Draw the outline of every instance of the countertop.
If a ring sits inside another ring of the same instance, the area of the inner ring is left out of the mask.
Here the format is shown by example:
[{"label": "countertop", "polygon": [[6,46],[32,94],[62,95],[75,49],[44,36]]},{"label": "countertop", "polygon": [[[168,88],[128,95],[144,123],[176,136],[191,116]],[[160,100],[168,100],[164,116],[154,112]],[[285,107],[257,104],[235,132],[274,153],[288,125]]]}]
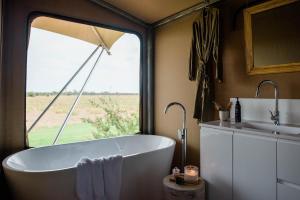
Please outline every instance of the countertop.
[{"label": "countertop", "polygon": [[[216,121],[212,121],[208,122],[200,123],[200,127],[212,128],[222,130],[227,130],[232,131],[235,133],[241,133],[255,135],[269,137],[289,140],[300,141],[300,133],[299,134],[295,134],[283,133],[275,134],[271,131],[261,130],[252,128],[244,127],[244,123],[251,122],[259,123],[261,122],[253,121],[244,121],[240,123],[238,123],[231,121],[225,121],[223,122],[218,120]],[[300,126],[293,125],[289,125],[289,126],[299,128],[299,130],[300,130]]]}]

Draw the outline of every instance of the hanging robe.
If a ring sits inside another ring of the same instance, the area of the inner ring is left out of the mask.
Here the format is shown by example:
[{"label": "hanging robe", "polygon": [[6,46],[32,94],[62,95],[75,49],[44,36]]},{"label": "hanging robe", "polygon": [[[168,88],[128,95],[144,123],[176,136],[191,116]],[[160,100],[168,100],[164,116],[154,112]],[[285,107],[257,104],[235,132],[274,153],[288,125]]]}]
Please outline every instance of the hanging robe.
[{"label": "hanging robe", "polygon": [[200,10],[199,14],[196,19],[193,23],[193,34],[191,48],[190,52],[189,73],[189,80],[193,81],[197,81],[197,89],[194,112],[194,118],[201,122],[208,120],[209,113],[212,102],[212,98],[211,94],[212,84],[210,78],[211,71],[212,66],[207,63],[212,56],[215,66],[215,78],[219,81],[221,81],[220,72],[218,68],[218,56],[219,34],[219,10],[216,8],[205,8]]}]

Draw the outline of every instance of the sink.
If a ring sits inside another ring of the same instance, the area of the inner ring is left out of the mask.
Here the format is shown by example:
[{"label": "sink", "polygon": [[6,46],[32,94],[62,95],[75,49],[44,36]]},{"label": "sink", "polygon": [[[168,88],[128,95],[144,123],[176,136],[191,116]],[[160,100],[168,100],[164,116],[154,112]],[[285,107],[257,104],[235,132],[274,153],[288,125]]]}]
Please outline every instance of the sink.
[{"label": "sink", "polygon": [[270,123],[254,122],[243,122],[242,125],[243,128],[253,129],[265,132],[270,132],[280,134],[300,134],[300,127],[295,126],[281,125],[276,126],[276,125]]}]

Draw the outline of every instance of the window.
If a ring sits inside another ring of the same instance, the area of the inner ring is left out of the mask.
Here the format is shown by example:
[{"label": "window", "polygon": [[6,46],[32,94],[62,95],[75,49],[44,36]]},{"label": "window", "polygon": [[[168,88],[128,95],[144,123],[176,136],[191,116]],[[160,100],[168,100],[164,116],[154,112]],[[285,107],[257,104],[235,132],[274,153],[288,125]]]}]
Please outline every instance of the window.
[{"label": "window", "polygon": [[54,18],[41,16],[34,19],[31,24],[27,60],[26,107],[26,114],[27,142],[30,147],[35,147],[75,142],[139,133],[140,83],[140,39],[133,34]]}]

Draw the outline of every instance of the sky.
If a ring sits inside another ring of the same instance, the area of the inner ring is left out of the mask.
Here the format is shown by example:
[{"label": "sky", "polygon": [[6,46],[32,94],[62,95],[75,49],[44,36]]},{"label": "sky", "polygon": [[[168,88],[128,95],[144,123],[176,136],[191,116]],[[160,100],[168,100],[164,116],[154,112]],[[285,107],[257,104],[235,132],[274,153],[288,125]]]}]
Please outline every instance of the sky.
[{"label": "sky", "polygon": [[[27,61],[27,92],[46,92],[59,91],[81,65],[93,51],[97,47],[90,43],[56,33],[50,32],[32,27],[31,29]],[[125,33],[122,37],[118,39],[110,49],[112,55],[108,55],[105,51],[101,57],[84,91],[93,92],[139,93],[139,78],[140,56],[140,41],[137,35]],[[76,77],[67,88],[66,91],[71,91],[75,90],[79,91],[97,57],[95,54],[94,56],[86,66]],[[99,56],[100,49],[97,53]]]}]

